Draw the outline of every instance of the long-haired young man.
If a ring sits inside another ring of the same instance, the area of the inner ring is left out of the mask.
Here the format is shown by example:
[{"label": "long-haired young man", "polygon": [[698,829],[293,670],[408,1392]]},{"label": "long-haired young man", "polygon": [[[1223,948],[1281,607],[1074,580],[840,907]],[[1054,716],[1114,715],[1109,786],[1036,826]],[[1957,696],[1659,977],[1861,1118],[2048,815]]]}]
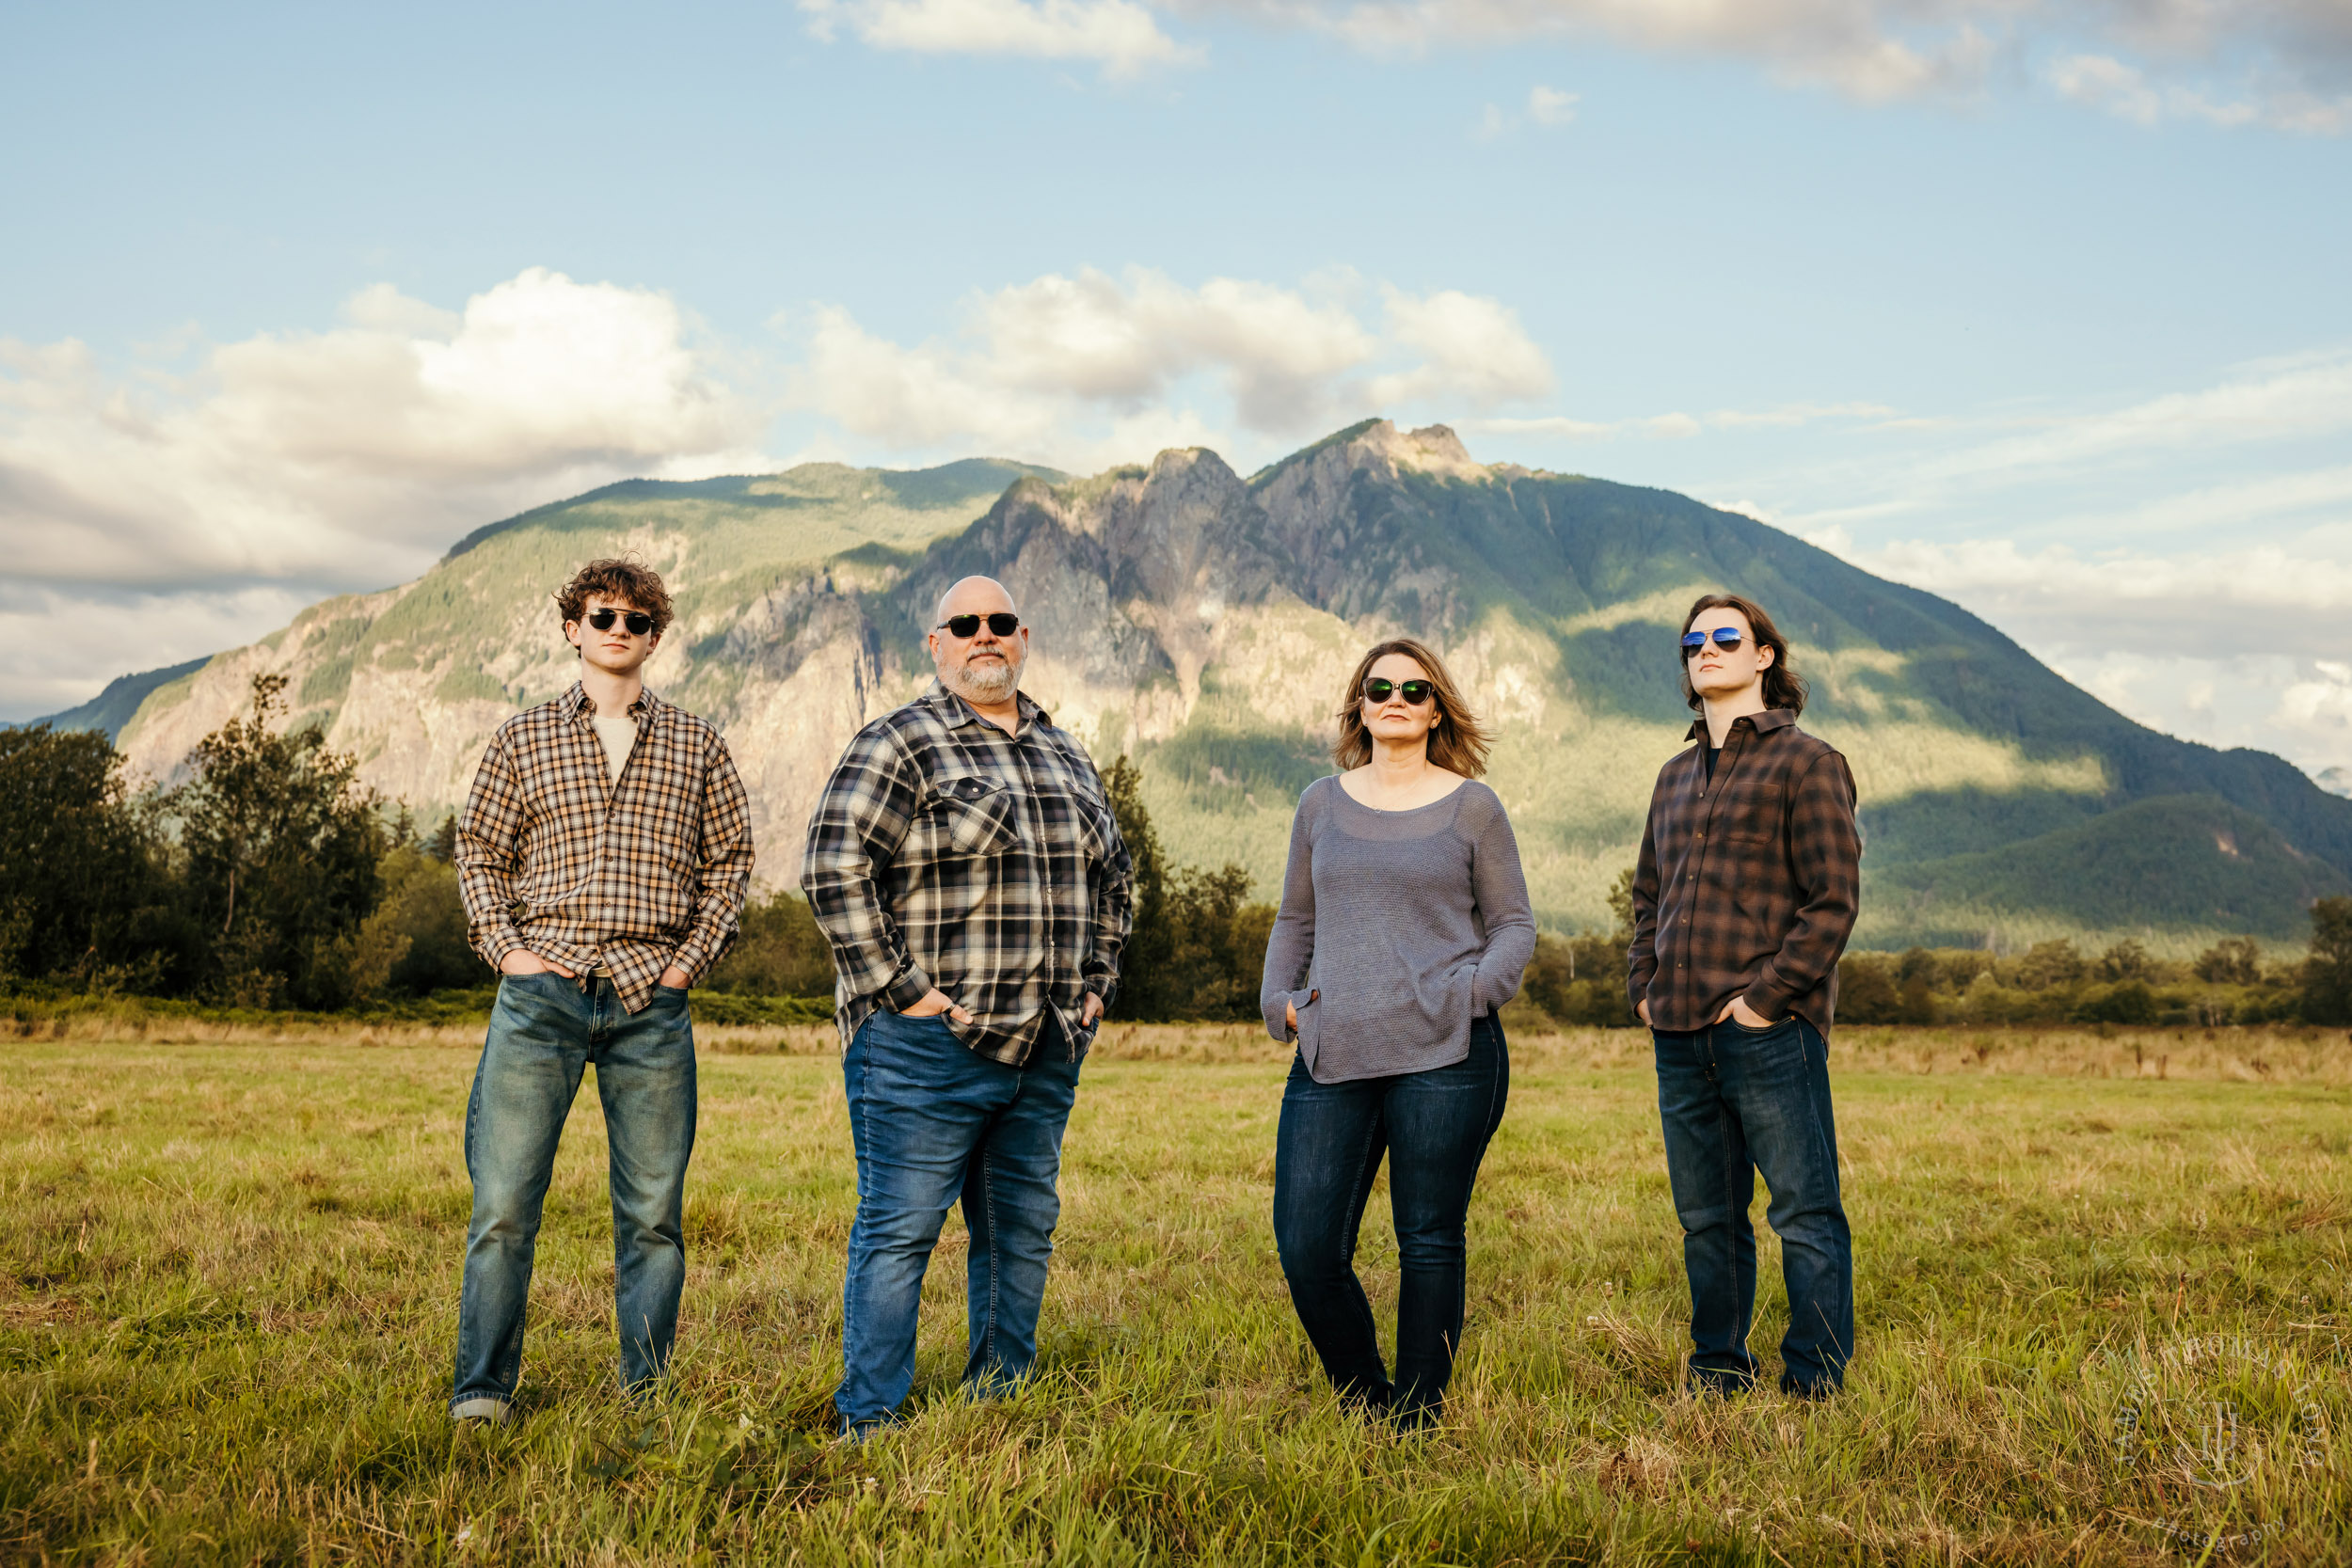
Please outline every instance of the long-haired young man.
[{"label": "long-haired young man", "polygon": [[754,861],[747,797],[717,729],[645,689],[641,673],[672,617],[671,599],[656,572],[628,560],[595,560],[556,594],[564,634],[580,657],[580,678],[559,697],[505,721],[488,746],[456,831],[456,858],[473,945],[502,975],[469,1106],[465,1148],[474,1199],[465,1258],[452,1417],[505,1421],[519,1376],[526,1301],[542,1210],[560,1135],[586,1064],[595,1063],[608,1137],[622,1386],[633,1391],[654,1383],[668,1367],[684,1276],[681,1194],[696,1125],[696,1076],[688,992],[734,939]]},{"label": "long-haired young man", "polygon": [[1836,994],[1836,969],[1858,912],[1860,847],[1851,774],[1841,753],[1796,726],[1807,695],[1785,640],[1761,607],[1739,594],[1705,594],[1691,607],[1680,638],[1683,694],[1700,716],[1689,734],[1695,743],[1664,765],[1655,788],[1633,884],[1629,991],[1639,1017],[1653,1029],[1670,1185],[1682,1227],[1692,1309],[1692,1386],[1727,1394],[1754,1386],[1761,1368],[1747,1347],[1756,1287],[1756,1243],[1749,1211],[1758,1169],[1771,1188],[1767,1218],[1781,1240],[1791,1322],[1783,1342],[1783,1391],[1814,1399],[1837,1391],[1853,1351],[1851,1242],[1841,1199],[1826,1053]]}]

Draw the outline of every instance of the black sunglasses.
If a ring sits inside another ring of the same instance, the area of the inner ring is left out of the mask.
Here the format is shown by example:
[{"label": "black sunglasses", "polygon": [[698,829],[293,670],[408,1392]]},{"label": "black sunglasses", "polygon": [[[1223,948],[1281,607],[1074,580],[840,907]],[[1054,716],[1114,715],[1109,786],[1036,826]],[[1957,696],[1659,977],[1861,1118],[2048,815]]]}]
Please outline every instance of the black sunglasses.
[{"label": "black sunglasses", "polygon": [[621,612],[610,608],[600,608],[587,613],[585,619],[590,626],[599,631],[610,630],[617,618],[623,620],[629,634],[643,637],[651,631],[653,625],[652,616],[637,611]]},{"label": "black sunglasses", "polygon": [[1021,626],[1019,616],[1012,612],[993,612],[984,616],[975,613],[954,615],[942,622],[936,629],[945,629],[957,639],[967,640],[975,636],[983,618],[994,635],[1000,638],[1010,638]]},{"label": "black sunglasses", "polygon": [[1416,679],[1397,683],[1382,678],[1373,678],[1366,681],[1363,689],[1366,699],[1375,705],[1385,704],[1392,695],[1401,694],[1405,702],[1413,706],[1422,705],[1431,701],[1435,689],[1429,680]]},{"label": "black sunglasses", "polygon": [[[1745,636],[1739,628],[1732,626],[1716,627],[1711,634],[1711,640],[1717,648],[1725,652],[1736,652],[1742,644]],[[1684,633],[1680,641],[1684,659],[1704,648],[1709,639],[1708,634],[1693,630]]]}]

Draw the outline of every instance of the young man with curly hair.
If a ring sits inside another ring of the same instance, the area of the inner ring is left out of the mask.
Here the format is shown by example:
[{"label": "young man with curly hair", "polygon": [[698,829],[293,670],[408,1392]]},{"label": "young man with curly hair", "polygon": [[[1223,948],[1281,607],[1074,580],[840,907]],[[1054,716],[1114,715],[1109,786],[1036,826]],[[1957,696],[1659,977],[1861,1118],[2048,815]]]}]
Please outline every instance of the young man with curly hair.
[{"label": "young man with curly hair", "polygon": [[580,677],[561,696],[507,721],[490,741],[456,830],[456,857],[473,946],[501,974],[498,998],[469,1103],[465,1148],[475,1196],[465,1258],[452,1414],[456,1420],[508,1420],[517,1383],[534,1243],[561,1132],[585,1067],[593,1061],[607,1128],[622,1386],[634,1393],[657,1382],[669,1363],[683,1281],[682,1192],[696,1125],[696,1079],[688,992],[733,941],[754,862],[746,794],[717,728],[646,690],[641,674],[672,618],[672,602],[658,574],[630,560],[596,560],[582,567],[556,596],[564,634],[580,657]]}]

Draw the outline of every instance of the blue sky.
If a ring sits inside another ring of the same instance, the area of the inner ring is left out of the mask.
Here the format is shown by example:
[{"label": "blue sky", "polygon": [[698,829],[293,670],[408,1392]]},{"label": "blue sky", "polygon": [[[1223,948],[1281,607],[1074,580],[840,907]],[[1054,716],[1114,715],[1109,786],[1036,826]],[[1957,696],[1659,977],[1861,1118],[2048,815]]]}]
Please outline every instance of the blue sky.
[{"label": "blue sky", "polygon": [[480,521],[623,474],[733,471],[817,455],[902,465],[986,451],[1085,468],[1203,441],[1246,469],[1367,413],[1455,424],[1477,455],[1673,487],[1756,515],[1974,608],[2125,711],[2181,735],[2352,767],[2352,658],[2333,631],[2352,607],[2352,16],[2343,0],[1425,0],[1414,6],[1079,0],[817,0],[751,8],[0,8],[0,544],[16,566],[0,584],[0,718],[65,706],[117,673],[250,640],[319,594],[402,581]]}]

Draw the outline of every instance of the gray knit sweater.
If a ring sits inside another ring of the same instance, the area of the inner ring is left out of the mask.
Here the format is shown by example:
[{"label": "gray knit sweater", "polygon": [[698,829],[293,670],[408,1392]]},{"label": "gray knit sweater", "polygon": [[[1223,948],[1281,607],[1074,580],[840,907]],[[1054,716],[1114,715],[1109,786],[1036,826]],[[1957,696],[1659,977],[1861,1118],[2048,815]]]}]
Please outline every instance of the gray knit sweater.
[{"label": "gray knit sweater", "polygon": [[1348,797],[1336,777],[1325,777],[1303,792],[1295,814],[1280,907],[1270,939],[1262,985],[1262,1010],[1274,1038],[1288,1039],[1284,1005],[1297,1007],[1299,1051],[1313,1080],[1327,1084],[1428,1070],[1466,1059],[1472,1019],[1489,1014],[1515,995],[1537,939],[1515,839],[1502,804],[1487,785],[1470,781],[1430,805],[1403,811],[1375,810]]}]

